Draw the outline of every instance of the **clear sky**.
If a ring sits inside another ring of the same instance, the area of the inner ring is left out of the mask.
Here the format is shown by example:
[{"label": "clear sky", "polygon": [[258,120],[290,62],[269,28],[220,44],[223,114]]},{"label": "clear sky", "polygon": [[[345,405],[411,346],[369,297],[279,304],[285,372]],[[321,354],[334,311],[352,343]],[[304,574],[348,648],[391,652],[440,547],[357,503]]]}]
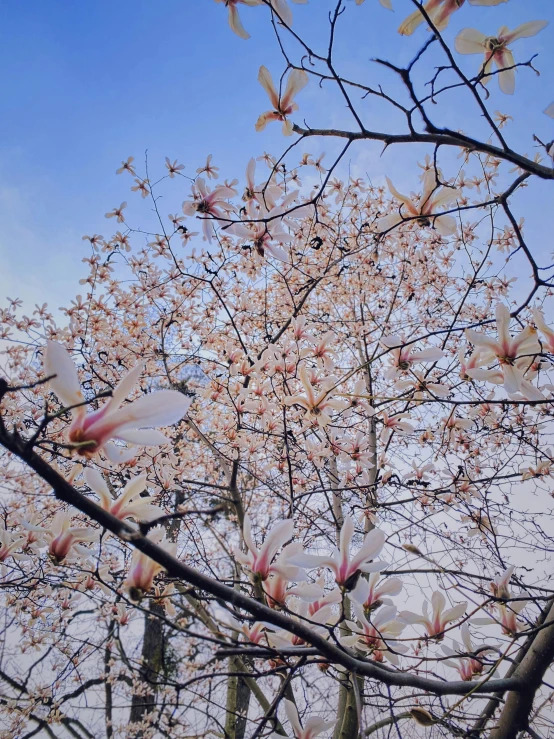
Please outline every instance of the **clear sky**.
[{"label": "clear sky", "polygon": [[[259,113],[267,109],[267,98],[255,78],[262,62],[278,77],[284,66],[268,27],[266,9],[241,7],[241,16],[252,37],[244,42],[228,29],[225,7],[210,0],[80,0],[29,0],[0,3],[2,90],[0,98],[0,296],[22,297],[28,306],[48,301],[55,309],[79,291],[78,279],[83,273],[82,257],[89,253],[80,236],[94,231],[108,236],[114,231],[103,215],[124,200],[137,203],[129,189],[132,182],[115,176],[115,170],[129,154],[141,161],[147,148],[151,159],[161,166],[166,155],[186,164],[186,174],[193,174],[210,152],[224,177],[242,176],[249,157],[266,152],[281,153],[285,142],[276,123],[257,135],[253,125]],[[370,60],[379,56],[407,63],[427,36],[423,28],[407,40],[394,32],[411,7],[409,0],[393,0],[395,14],[381,7],[377,0],[367,0],[359,8],[350,0],[337,39],[337,59],[343,59],[343,72],[375,81],[376,67]],[[517,60],[524,61],[537,51],[541,78],[528,70],[519,73],[515,97],[504,96],[491,84],[491,106],[517,118],[509,132],[512,142],[533,155],[533,132],[547,140],[554,138],[554,122],[540,113],[554,98],[553,22],[539,36],[513,44]],[[464,7],[455,16],[445,36],[450,40],[464,26],[474,26],[491,35],[504,23],[511,28],[527,20],[554,19],[554,0],[514,0],[495,8]],[[378,145],[365,144],[352,151],[349,162],[355,172],[369,174],[374,182],[382,182],[385,171],[409,190],[418,188],[416,159],[424,153],[398,149],[381,157]],[[311,84],[299,97],[300,115],[312,125],[350,125],[345,109],[331,94]],[[325,39],[326,10],[335,4],[329,0],[310,0],[309,6],[292,5],[296,30],[312,39]],[[530,235],[538,242],[550,237],[554,223],[551,183],[522,195],[521,206],[540,209],[542,229]],[[447,100],[440,111],[448,125],[466,129],[481,125],[470,113],[460,116],[460,107]],[[397,122],[372,102],[365,109],[374,128],[398,129]],[[326,149],[329,161],[334,147],[313,142],[307,149],[315,155]],[[469,72],[477,68],[477,57],[463,57],[460,63]],[[189,187],[185,185],[180,200],[186,199]],[[392,90],[396,83],[385,73]]]}]

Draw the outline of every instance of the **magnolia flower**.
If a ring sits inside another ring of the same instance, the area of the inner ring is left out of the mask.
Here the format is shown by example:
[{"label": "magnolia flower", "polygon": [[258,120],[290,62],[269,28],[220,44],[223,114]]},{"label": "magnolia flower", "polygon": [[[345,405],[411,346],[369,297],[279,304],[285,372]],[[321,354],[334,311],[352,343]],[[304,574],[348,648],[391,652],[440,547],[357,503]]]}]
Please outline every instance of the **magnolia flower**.
[{"label": "magnolia flower", "polygon": [[383,427],[380,438],[386,445],[393,431],[400,435],[403,435],[412,433],[416,430],[413,425],[401,419],[409,418],[409,413],[400,413],[390,417],[386,412],[383,412],[382,417]]},{"label": "magnolia flower", "polygon": [[[334,625],[338,619],[337,615],[333,613],[331,604],[328,604],[312,612],[308,603],[305,599],[296,598],[292,598],[288,606],[289,615],[293,620],[304,624],[308,623],[313,632],[328,639],[329,635],[329,630],[324,627],[327,625]],[[277,649],[293,646],[302,646],[306,643],[302,638],[295,635],[288,631],[281,629],[267,631],[267,640],[270,646]],[[266,627],[274,628],[267,623]]]},{"label": "magnolia flower", "polygon": [[191,399],[176,391],[164,390],[144,396],[124,406],[120,407],[138,380],[143,368],[142,363],[127,373],[113,391],[111,398],[98,410],[87,413],[84,405],[85,401],[80,386],[77,371],[69,354],[63,346],[53,341],[48,341],[44,356],[44,368],[47,375],[55,375],[49,382],[50,387],[64,405],[71,409],[72,422],[68,434],[69,442],[74,444],[79,454],[90,458],[103,449],[111,460],[118,460],[118,448],[109,440],[118,439],[133,445],[158,445],[168,443],[168,439],[158,431],[149,429],[153,426],[166,426],[180,421],[189,409]]},{"label": "magnolia flower", "polygon": [[[296,706],[293,702],[285,698],[283,703],[287,717],[291,725],[296,739],[313,739],[321,733],[330,729],[335,726],[336,721],[325,722],[322,718],[311,716],[305,722],[304,729],[301,724]],[[272,736],[279,736],[275,734]]]},{"label": "magnolia flower", "polygon": [[[462,657],[458,654],[465,651],[457,641],[452,642],[454,649],[449,648],[446,645],[442,646],[442,651],[448,656],[457,657],[456,662],[449,660],[445,660],[444,664],[457,670],[462,680],[466,681],[470,681],[477,675],[481,675],[485,666],[482,656],[495,649],[489,648],[479,650],[479,658],[473,657]],[[463,643],[466,651],[470,654],[475,653],[475,648],[472,642],[468,624],[464,623],[461,628],[461,634]]]},{"label": "magnolia flower", "polygon": [[397,578],[386,578],[379,582],[381,576],[381,572],[374,572],[367,578],[360,578],[349,596],[351,600],[363,606],[365,610],[370,611],[382,604],[391,605],[392,603],[389,598],[385,598],[382,596],[397,595],[402,591],[403,585],[402,581]]},{"label": "magnolia flower", "polygon": [[533,21],[522,24],[511,32],[505,25],[500,28],[496,37],[488,37],[476,29],[470,28],[463,29],[455,39],[455,49],[462,54],[475,54],[484,53],[484,60],[478,75],[485,75],[481,81],[486,84],[489,80],[495,64],[499,71],[498,75],[499,85],[502,92],[506,94],[513,94],[515,89],[515,61],[508,44],[520,38],[525,38],[533,36],[540,32],[548,23],[548,21]]},{"label": "magnolia flower", "polygon": [[[374,660],[382,662],[385,657],[394,665],[398,665],[399,661],[398,656],[395,652],[405,653],[408,648],[404,645],[397,644],[393,639],[403,631],[406,624],[396,619],[397,611],[396,606],[386,606],[378,611],[372,618],[371,623],[367,618],[363,608],[358,602],[353,601],[352,606],[359,624],[347,620],[345,624],[353,633],[349,636],[344,636],[340,640],[344,645],[354,647],[367,652],[371,652]],[[393,641],[389,641],[388,637],[392,637]]]},{"label": "magnolia flower", "polygon": [[244,39],[250,39],[250,34],[244,29],[238,11],[238,5],[241,4],[252,7],[261,5],[263,0],[215,0],[215,2],[222,3],[228,8],[228,20],[230,28],[240,37]]},{"label": "magnolia flower", "polygon": [[[144,595],[151,590],[155,576],[165,569],[159,564],[137,549],[134,549],[129,570],[124,585],[128,591],[130,599],[134,601],[140,601]],[[157,528],[147,536],[149,539],[174,557],[176,549],[176,544],[167,540],[163,529]]]},{"label": "magnolia flower", "polygon": [[243,537],[249,551],[245,554],[236,548],[235,555],[239,562],[249,569],[253,576],[258,580],[265,581],[271,573],[278,573],[285,577],[292,576],[287,579],[293,579],[298,572],[298,567],[293,567],[289,569],[287,561],[281,561],[272,565],[272,561],[279,548],[292,538],[294,531],[294,523],[292,519],[286,519],[275,524],[266,536],[264,543],[259,551],[252,538],[251,523],[247,514],[244,519]]},{"label": "magnolia flower", "polygon": [[96,541],[99,537],[99,531],[86,527],[71,527],[72,520],[70,515],[59,510],[52,521],[50,529],[43,531],[49,540],[48,555],[58,564],[64,561],[71,561],[76,559],[76,555],[89,556],[91,553],[89,549],[81,546],[80,542],[89,542]]},{"label": "magnolia flower", "polygon": [[396,335],[392,335],[381,339],[380,343],[386,348],[393,349],[389,354],[390,367],[385,371],[385,379],[394,379],[400,372],[410,370],[413,363],[420,362],[435,362],[441,359],[444,355],[443,351],[437,347],[432,347],[415,352],[412,350],[412,346],[405,346],[403,338]]},{"label": "magnolia flower", "polygon": [[269,210],[261,202],[256,209],[250,200],[246,207],[247,218],[254,219],[249,223],[235,223],[228,227],[227,231],[241,238],[251,240],[256,253],[261,257],[268,255],[283,261],[288,261],[288,255],[282,248],[273,242],[287,243],[294,240],[295,236],[282,230],[281,219],[274,219],[275,215],[279,214],[280,210],[276,208]]},{"label": "magnolia flower", "polygon": [[438,176],[434,169],[430,169],[423,174],[423,189],[417,203],[409,196],[404,195],[397,191],[390,179],[386,178],[389,189],[394,198],[402,202],[399,210],[376,220],[373,228],[381,233],[390,230],[407,219],[415,219],[418,225],[425,227],[434,227],[444,237],[452,235],[456,230],[456,219],[450,215],[440,215],[436,212],[444,206],[454,203],[457,199],[462,197],[462,191],[458,189],[437,185]]},{"label": "magnolia flower", "polygon": [[[524,609],[527,604],[525,600],[521,600],[509,604],[504,602],[496,604],[500,615],[500,623],[504,634],[511,636],[515,635],[525,624],[517,618],[518,614]],[[515,568],[514,566],[510,566],[506,570],[491,581],[490,586],[491,591],[495,597],[508,602],[513,596],[508,585]],[[491,623],[491,619],[480,619],[475,622],[482,623]],[[492,622],[496,622],[493,618]]]},{"label": "magnolia flower", "polygon": [[283,402],[286,406],[299,405],[306,410],[306,416],[310,422],[322,428],[331,423],[331,419],[328,413],[329,410],[344,411],[349,404],[343,400],[335,399],[330,398],[330,391],[327,389],[322,389],[318,394],[309,378],[304,364],[298,372],[298,376],[305,390],[305,396],[300,395],[296,395],[285,398]]},{"label": "magnolia flower", "polygon": [[[448,25],[451,15],[460,8],[464,4],[465,0],[428,0],[424,3],[423,7],[433,24],[437,30],[443,30]],[[397,31],[402,35],[411,35],[414,31],[425,19],[420,11],[417,10],[406,18]],[[481,6],[494,6],[509,0],[469,0],[470,4]]]},{"label": "magnolia flower", "polygon": [[467,602],[460,603],[451,608],[445,610],[446,600],[441,591],[435,591],[431,596],[432,613],[430,617],[428,612],[429,604],[426,600],[423,605],[423,615],[416,614],[410,611],[403,611],[399,614],[399,618],[407,624],[423,624],[425,627],[429,636],[440,641],[444,636],[444,631],[448,624],[458,619],[465,613],[467,606]]},{"label": "magnolia flower", "polygon": [[381,561],[374,561],[376,556],[381,552],[385,542],[385,536],[384,532],[376,528],[366,534],[362,545],[357,554],[350,558],[350,546],[354,531],[354,522],[351,516],[346,516],[340,532],[339,549],[335,547],[332,556],[313,555],[305,553],[294,556],[289,560],[291,564],[309,568],[328,567],[334,572],[337,585],[350,590],[355,584],[360,572],[368,573],[380,571],[385,564]]},{"label": "magnolia flower", "polygon": [[151,505],[152,497],[141,497],[141,493],[145,490],[147,474],[143,474],[134,478],[127,484],[118,498],[114,500],[106,483],[99,472],[88,467],[84,474],[86,484],[100,497],[101,507],[122,521],[131,518],[137,521],[150,521],[162,515],[163,511],[155,505]]},{"label": "magnolia flower", "polygon": [[202,217],[202,225],[204,240],[211,242],[214,231],[214,220],[225,218],[227,213],[231,212],[235,208],[225,200],[238,194],[233,188],[223,185],[218,185],[212,190],[206,185],[205,181],[202,177],[198,177],[192,187],[193,200],[183,202],[182,209],[186,216],[192,216],[196,214]]},{"label": "magnolia flower", "polygon": [[243,200],[247,202],[254,200],[264,204],[267,208],[272,209],[275,207],[277,199],[281,196],[282,192],[281,187],[275,184],[266,184],[257,186],[255,183],[255,176],[256,160],[253,156],[249,161],[246,171],[246,184],[245,191],[243,195]]},{"label": "magnolia flower", "polygon": [[[509,393],[520,392],[530,400],[541,400],[545,397],[524,377],[526,370],[532,365],[532,356],[541,350],[536,331],[532,326],[528,326],[519,332],[514,339],[509,333],[510,315],[509,309],[503,304],[496,305],[496,319],[498,335],[498,340],[471,329],[466,329],[465,334],[469,341],[483,352],[480,361],[483,365],[495,357],[499,360],[505,390]],[[465,374],[474,379],[489,380],[489,370],[467,368]]]},{"label": "magnolia flower", "polygon": [[179,172],[185,168],[183,164],[178,164],[177,159],[172,163],[168,157],[165,157],[165,165],[168,171],[168,176],[173,179]]},{"label": "magnolia flower", "polygon": [[[110,212],[105,214],[105,217],[108,219],[116,217],[118,223],[124,223],[125,219],[123,214],[123,210],[127,207],[127,202],[123,202],[120,206],[115,208]],[[124,167],[120,170],[123,171]],[[128,171],[131,171],[130,167]]]},{"label": "magnolia flower", "polygon": [[298,109],[297,103],[293,102],[293,98],[308,84],[308,74],[303,70],[294,69],[290,71],[285,89],[285,91],[282,96],[277,93],[271,75],[265,66],[261,66],[259,71],[258,80],[267,92],[271,103],[274,109],[260,115],[255,125],[256,131],[262,131],[266,126],[268,122],[275,120],[283,121],[283,134],[288,136],[292,134],[293,130],[292,122],[286,118]]}]

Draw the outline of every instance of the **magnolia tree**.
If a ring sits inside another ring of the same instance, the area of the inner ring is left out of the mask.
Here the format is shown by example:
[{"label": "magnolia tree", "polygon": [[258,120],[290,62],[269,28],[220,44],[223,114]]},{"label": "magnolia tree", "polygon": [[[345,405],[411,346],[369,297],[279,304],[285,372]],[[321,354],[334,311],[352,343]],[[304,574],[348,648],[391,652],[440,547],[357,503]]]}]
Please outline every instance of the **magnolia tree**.
[{"label": "magnolia tree", "polygon": [[[232,31],[247,40],[248,19],[263,14],[284,57],[280,78],[261,65],[258,78],[270,101],[254,126],[282,125],[285,154],[245,161],[245,173],[222,173],[214,163],[147,162],[143,168],[130,156],[117,171],[156,222],[147,230],[127,221],[124,202],[106,215],[117,230],[112,236],[90,235],[83,288],[57,322],[46,305],[27,313],[15,299],[2,310],[3,377],[0,381],[2,466],[0,707],[3,737],[270,737],[353,739],[360,736],[548,737],[553,730],[554,592],[551,555],[554,546],[551,499],[554,329],[548,316],[554,268],[537,240],[541,225],[526,237],[521,192],[551,188],[553,148],[530,129],[520,143],[536,147],[533,159],[510,144],[511,117],[489,108],[489,88],[508,94],[536,73],[535,59],[517,57],[517,39],[538,35],[547,21],[531,19],[511,31],[503,25],[503,0],[416,0],[397,31],[421,36],[420,50],[406,67],[384,58],[373,62],[372,82],[343,74],[333,52],[344,17],[359,13],[359,23],[378,22],[392,39],[398,24],[387,0],[317,2],[296,11],[322,15],[328,34],[311,46],[297,33],[287,0],[220,0]],[[350,177],[345,166],[365,148],[379,145],[406,159],[405,183]],[[326,120],[305,122],[298,110],[305,87],[335,95],[351,126],[331,128]],[[474,119],[474,131],[453,130],[440,118],[452,104]],[[394,130],[374,130],[368,99],[394,117]],[[329,166],[303,151],[323,139],[337,152]],[[480,6],[497,6],[499,32],[494,36],[480,24]],[[549,91],[536,108],[539,127]]]}]

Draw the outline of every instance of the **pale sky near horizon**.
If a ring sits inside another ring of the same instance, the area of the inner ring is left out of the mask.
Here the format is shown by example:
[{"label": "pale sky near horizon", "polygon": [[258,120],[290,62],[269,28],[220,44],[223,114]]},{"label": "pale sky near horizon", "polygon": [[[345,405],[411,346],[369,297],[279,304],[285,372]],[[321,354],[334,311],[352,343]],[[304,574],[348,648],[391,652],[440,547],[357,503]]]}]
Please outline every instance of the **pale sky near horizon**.
[{"label": "pale sky near horizon", "polygon": [[[24,3],[3,3],[0,8],[3,80],[0,101],[0,303],[6,296],[22,298],[29,313],[35,303],[47,302],[55,309],[82,291],[77,281],[86,271],[80,260],[89,253],[81,235],[96,232],[111,236],[114,227],[103,215],[124,200],[145,208],[129,189],[132,178],[115,176],[115,169],[130,155],[143,162],[145,151],[161,173],[165,155],[186,165],[185,173],[192,176],[210,152],[223,178],[242,177],[249,158],[269,151],[279,155],[287,143],[275,123],[260,134],[254,131],[255,118],[270,106],[256,79],[260,64],[265,64],[277,79],[285,67],[267,23],[267,9],[241,7],[241,18],[253,37],[246,42],[229,31],[225,7],[210,0],[128,0],[70,3],[63,0],[28,0]],[[381,7],[377,0],[367,0],[359,7],[349,0],[337,37],[337,55],[346,74],[375,80],[376,66],[369,61],[380,56],[401,64],[409,61],[427,37],[423,27],[408,40],[395,34],[400,21],[412,10],[410,0],[393,0],[395,14]],[[529,70],[520,70],[514,97],[502,95],[492,81],[490,107],[515,116],[516,121],[505,130],[515,147],[533,156],[533,132],[547,140],[554,138],[554,122],[541,112],[554,98],[554,86],[548,72],[554,68],[553,22],[536,37],[513,43],[516,60],[524,61],[537,52],[541,78]],[[444,36],[451,41],[460,29],[470,25],[492,35],[503,23],[512,28],[527,20],[554,19],[554,0],[513,0],[496,8],[464,6],[454,17]],[[357,174],[367,173],[375,183],[383,183],[385,171],[407,191],[417,189],[420,170],[415,166],[426,150],[394,149],[381,157],[378,145],[364,143],[351,151],[347,162]],[[345,109],[312,82],[297,98],[301,108],[295,119],[314,125],[349,125]],[[551,182],[520,196],[521,214],[541,213],[540,228],[529,227],[528,236],[547,255],[553,250],[549,238],[554,226]],[[291,4],[296,30],[321,44],[325,41],[326,10],[335,4],[330,0],[311,0],[307,6]],[[469,130],[481,124],[475,115],[447,101],[442,110],[444,123]],[[398,130],[397,123],[375,105],[367,121],[384,130]],[[327,150],[327,164],[335,148],[327,142],[312,141],[301,146],[315,155]],[[457,57],[468,74],[478,68],[479,57]],[[189,184],[182,180],[180,201],[188,198]],[[393,86],[390,75],[380,73]]]}]

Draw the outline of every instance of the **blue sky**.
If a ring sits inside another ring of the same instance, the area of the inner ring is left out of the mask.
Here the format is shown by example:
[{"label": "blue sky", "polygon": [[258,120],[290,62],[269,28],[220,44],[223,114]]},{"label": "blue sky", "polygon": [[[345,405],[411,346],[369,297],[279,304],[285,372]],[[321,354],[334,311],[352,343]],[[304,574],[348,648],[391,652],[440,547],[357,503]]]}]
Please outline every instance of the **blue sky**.
[{"label": "blue sky", "polygon": [[[224,177],[242,176],[249,157],[266,152],[281,153],[285,142],[276,123],[256,135],[253,122],[267,106],[267,98],[255,78],[262,62],[278,77],[284,66],[268,26],[265,8],[240,9],[252,39],[243,41],[228,30],[225,7],[210,0],[100,0],[70,3],[65,0],[27,0],[0,4],[2,87],[0,102],[0,246],[3,268],[0,277],[0,295],[21,296],[28,306],[47,301],[55,308],[79,292],[78,278],[83,275],[82,257],[89,253],[80,236],[90,232],[113,233],[103,214],[124,200],[144,208],[128,190],[132,182],[114,174],[121,161],[131,154],[141,161],[148,149],[150,161],[162,168],[165,155],[186,164],[186,174],[193,174],[210,152]],[[395,14],[371,0],[358,7],[350,0],[337,37],[337,57],[344,73],[375,82],[378,69],[370,60],[379,56],[407,63],[427,36],[423,27],[409,39],[396,35],[396,28],[411,8],[410,0],[394,0]],[[517,59],[524,61],[537,51],[540,79],[527,69],[519,74],[516,95],[510,98],[491,85],[491,107],[513,115],[517,120],[506,132],[517,147],[532,154],[532,134],[554,139],[554,123],[540,112],[554,99],[554,86],[548,72],[554,68],[553,23],[538,36],[513,44]],[[514,0],[495,8],[464,7],[455,16],[445,35],[450,41],[463,26],[473,26],[491,35],[504,23],[511,28],[526,20],[554,19],[553,0]],[[365,144],[352,151],[348,163],[357,174],[367,173],[376,182],[382,182],[385,171],[406,190],[417,189],[417,161],[426,150],[397,149],[382,156],[376,144]],[[348,113],[333,94],[312,84],[299,96],[300,114],[312,125],[349,125]],[[326,11],[335,4],[329,0],[311,0],[308,6],[293,5],[295,29],[315,43],[325,38]],[[538,242],[553,229],[552,184],[542,185],[521,196],[521,207],[537,209],[543,214],[541,229],[529,235]],[[452,97],[441,106],[439,121],[477,133],[482,123]],[[379,105],[369,101],[362,106],[371,126],[398,131],[398,122]],[[316,155],[326,150],[330,162],[334,147],[314,141],[301,149]],[[478,67],[478,57],[463,57],[460,62],[469,73]],[[393,91],[397,83],[389,72],[378,74]],[[176,194],[180,202],[188,197],[188,185]]]}]

